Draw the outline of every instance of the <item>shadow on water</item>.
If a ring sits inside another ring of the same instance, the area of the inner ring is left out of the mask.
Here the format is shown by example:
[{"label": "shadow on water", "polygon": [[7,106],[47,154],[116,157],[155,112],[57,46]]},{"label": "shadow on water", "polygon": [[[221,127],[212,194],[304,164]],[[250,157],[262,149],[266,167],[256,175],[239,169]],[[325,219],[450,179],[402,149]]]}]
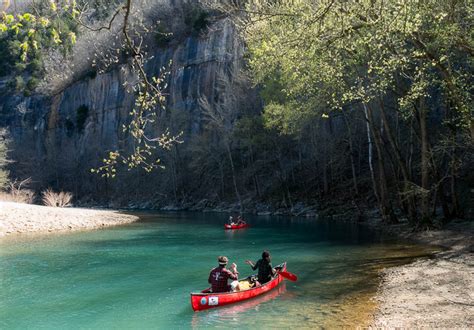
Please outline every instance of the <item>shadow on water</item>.
[{"label": "shadow on water", "polygon": [[192,328],[208,327],[214,325],[225,325],[235,320],[240,314],[248,312],[252,310],[258,312],[265,303],[270,302],[276,298],[284,300],[296,299],[295,295],[290,292],[287,292],[286,286],[286,282],[282,282],[282,284],[275,289],[263,295],[237,304],[225,306],[224,307],[197,312],[193,313],[191,324]]},{"label": "shadow on water", "polygon": [[141,220],[134,224],[125,226],[119,230],[131,231],[131,234],[117,239],[81,241],[80,244],[89,244],[98,247],[102,245],[109,246],[120,246],[124,244],[137,245],[155,244],[159,241],[169,241],[187,239],[187,244],[215,245],[220,242],[246,237],[250,240],[254,238],[260,239],[265,238],[273,243],[284,243],[297,248],[305,243],[311,243],[315,244],[319,242],[325,244],[366,245],[381,238],[368,228],[353,223],[337,222],[329,220],[318,220],[293,217],[277,217],[273,218],[252,216],[246,218],[251,227],[246,229],[236,230],[224,230],[223,225],[227,220],[227,215],[219,213],[198,213],[166,212],[158,215],[151,213],[137,213]]}]

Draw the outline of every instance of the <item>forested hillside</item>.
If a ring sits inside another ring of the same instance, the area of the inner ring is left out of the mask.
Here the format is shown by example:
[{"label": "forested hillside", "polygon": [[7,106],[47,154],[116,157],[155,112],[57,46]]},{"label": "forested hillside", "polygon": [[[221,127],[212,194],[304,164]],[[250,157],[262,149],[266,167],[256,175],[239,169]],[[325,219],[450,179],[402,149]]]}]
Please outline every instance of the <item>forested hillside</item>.
[{"label": "forested hillside", "polygon": [[[262,94],[266,104],[263,112],[266,125],[293,135],[310,135],[319,124],[330,128],[316,139],[322,143],[315,153],[319,161],[315,171],[322,173],[323,193],[352,177],[352,183],[345,188],[355,196],[369,188],[375,197],[383,218],[390,222],[397,221],[397,211],[401,211],[412,223],[429,223],[439,208],[446,219],[463,215],[462,204],[472,202],[472,148],[474,137],[473,104],[473,42],[472,35],[474,7],[471,1],[366,1],[356,2],[334,1],[307,1],[289,2],[257,1],[240,8],[229,6],[227,11],[237,13],[244,11],[246,15],[237,14],[237,20],[244,29],[250,52],[250,67],[255,81],[263,86]],[[337,122],[343,127],[338,131],[333,129]],[[361,179],[361,167],[366,169]],[[467,197],[463,202],[459,196]]]},{"label": "forested hillside", "polygon": [[256,212],[301,213],[306,205],[314,212],[331,213],[334,205],[363,219],[368,210],[377,209],[386,223],[406,219],[418,226],[430,226],[434,218],[472,217],[474,200],[473,109],[473,39],[474,7],[472,1],[346,1],[330,0],[214,2],[182,1],[129,1],[103,2],[98,0],[69,5],[67,1],[39,1],[17,8],[9,7],[0,24],[1,59],[0,125],[9,130],[9,180],[32,178],[31,188],[39,192],[49,187],[74,193],[76,203],[120,207],[216,209]]}]

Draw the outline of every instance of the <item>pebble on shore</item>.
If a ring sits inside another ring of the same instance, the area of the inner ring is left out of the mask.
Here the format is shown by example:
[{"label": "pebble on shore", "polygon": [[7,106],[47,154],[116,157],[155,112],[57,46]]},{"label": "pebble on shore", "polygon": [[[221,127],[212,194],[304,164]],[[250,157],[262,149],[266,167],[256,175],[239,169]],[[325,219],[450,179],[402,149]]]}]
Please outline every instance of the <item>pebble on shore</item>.
[{"label": "pebble on shore", "polygon": [[424,232],[413,235],[411,238],[421,243],[440,246],[445,249],[429,259],[422,259],[410,264],[386,269],[383,273],[383,279],[376,298],[379,304],[378,311],[374,316],[373,329],[396,329],[431,328],[456,329],[474,329],[474,253],[474,222],[468,222],[454,223],[443,230]]}]

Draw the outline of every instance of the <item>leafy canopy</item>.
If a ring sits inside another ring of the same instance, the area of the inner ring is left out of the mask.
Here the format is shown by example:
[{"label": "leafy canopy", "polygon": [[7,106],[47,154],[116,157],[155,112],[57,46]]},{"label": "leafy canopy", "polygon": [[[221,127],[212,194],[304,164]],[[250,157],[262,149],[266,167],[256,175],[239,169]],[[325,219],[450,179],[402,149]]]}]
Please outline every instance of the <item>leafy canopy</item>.
[{"label": "leafy canopy", "polygon": [[[265,110],[268,125],[278,127],[284,131],[299,127],[302,119],[315,115],[327,118],[329,111],[341,111],[344,106],[362,102],[367,103],[383,96],[390,91],[398,91],[400,108],[407,116],[411,115],[413,102],[417,99],[430,96],[429,86],[439,87],[455,114],[450,119],[457,127],[466,128],[472,123],[473,93],[472,71],[474,48],[474,6],[472,1],[442,0],[399,0],[395,1],[369,0],[354,1],[334,0],[308,0],[286,1],[255,0],[247,2],[245,28],[250,54],[249,65],[254,74],[255,81],[263,86],[263,95],[267,102]],[[276,93],[283,95],[275,98]]]}]

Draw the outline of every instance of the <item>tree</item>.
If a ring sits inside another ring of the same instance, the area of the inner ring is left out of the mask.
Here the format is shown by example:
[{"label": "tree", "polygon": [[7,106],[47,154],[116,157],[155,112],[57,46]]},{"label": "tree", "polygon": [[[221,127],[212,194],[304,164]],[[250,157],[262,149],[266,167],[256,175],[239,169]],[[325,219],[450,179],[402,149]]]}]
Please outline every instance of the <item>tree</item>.
[{"label": "tree", "polygon": [[[235,95],[219,95],[218,93],[217,102],[212,101],[202,98],[199,102],[209,129],[217,134],[222,144],[229,162],[232,175],[233,188],[235,193],[235,196],[239,203],[240,211],[241,213],[243,210],[243,206],[241,194],[237,182],[236,168],[233,155],[232,156],[233,130],[233,124],[237,117],[238,103]],[[234,75],[232,73],[227,77],[219,77],[217,85],[217,89],[224,90],[230,90],[230,86],[237,83],[234,79]]]},{"label": "tree", "polygon": [[[451,168],[449,179],[454,183],[457,174],[453,165],[459,161],[456,151],[463,136],[473,136],[472,60],[474,41],[471,33],[474,21],[472,2],[468,1],[377,1],[370,0],[353,2],[335,0],[317,1],[278,1],[254,0],[239,6],[221,7],[241,25],[249,47],[250,56],[249,65],[255,79],[265,90],[277,80],[282,96],[266,102],[265,115],[273,126],[284,130],[299,129],[312,118],[322,119],[359,108],[366,112],[369,147],[375,145],[377,167],[372,171],[374,180],[373,191],[378,200],[382,216],[387,221],[394,219],[387,169],[393,168],[392,176],[396,181],[401,180],[402,184],[397,184],[398,194],[410,220],[417,222],[417,200],[421,200],[421,220],[429,224],[434,202],[432,191],[442,189],[443,185],[430,179],[440,165]],[[404,151],[400,149],[400,143],[405,143],[399,132],[394,131],[393,118],[403,119],[403,128],[414,132],[420,152],[419,171],[413,169],[413,162],[409,164]],[[436,130],[430,129],[429,122],[438,110],[430,100],[440,95],[443,99],[445,114]],[[452,153],[435,157],[433,144]],[[456,208],[456,189],[451,189],[453,212]],[[411,117],[417,125],[411,125]],[[440,164],[434,160],[442,158]]]},{"label": "tree", "polygon": [[163,91],[166,87],[166,79],[167,75],[165,67],[157,76],[149,76],[145,70],[145,65],[149,58],[144,43],[144,34],[149,31],[149,27],[139,19],[132,22],[133,10],[133,0],[128,0],[124,2],[111,2],[110,6],[114,8],[113,12],[107,22],[98,26],[88,24],[94,21],[91,15],[87,15],[87,2],[81,8],[76,1],[60,0],[62,1],[45,1],[33,2],[26,12],[10,14],[3,12],[0,17],[0,38],[12,37],[12,45],[18,45],[18,56],[24,66],[44,48],[53,45],[60,46],[65,50],[69,50],[69,46],[76,42],[76,31],[80,28],[95,32],[107,30],[119,33],[117,44],[98,52],[99,62],[96,62],[99,72],[104,72],[123,60],[128,64],[132,77],[131,81],[127,82],[129,92],[136,94],[135,104],[130,113],[130,121],[128,125],[124,125],[123,129],[134,141],[132,150],[115,150],[109,151],[103,165],[91,171],[100,174],[105,177],[115,177],[118,163],[127,164],[129,170],[138,167],[148,172],[155,168],[160,167],[160,159],[153,155],[153,151],[158,147],[168,149],[175,143],[180,143],[179,135],[173,135],[166,131],[159,136],[149,136],[148,128],[156,119],[156,112],[164,107],[165,98]]},{"label": "tree", "polygon": [[8,163],[8,148],[7,144],[8,142],[6,134],[6,130],[2,129],[0,129],[0,189],[4,188],[8,185],[9,181],[9,173],[7,169],[6,171],[6,166]]}]

